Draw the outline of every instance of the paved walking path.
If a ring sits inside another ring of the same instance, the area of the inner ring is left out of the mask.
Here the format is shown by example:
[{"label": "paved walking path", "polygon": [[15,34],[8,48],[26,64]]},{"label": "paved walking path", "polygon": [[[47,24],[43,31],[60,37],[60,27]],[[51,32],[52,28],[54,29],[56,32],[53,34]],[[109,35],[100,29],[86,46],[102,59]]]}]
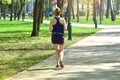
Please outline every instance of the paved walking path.
[{"label": "paved walking path", "polygon": [[32,67],[22,72],[21,72],[10,78],[7,80],[120,80],[120,27],[116,27],[112,26],[114,27],[105,28],[102,30],[82,40],[71,46],[70,47],[65,49],[65,54],[64,58],[65,68],[61,70],[56,70],[55,67],[55,57],[53,56],[47,59],[40,63],[39,63]]}]

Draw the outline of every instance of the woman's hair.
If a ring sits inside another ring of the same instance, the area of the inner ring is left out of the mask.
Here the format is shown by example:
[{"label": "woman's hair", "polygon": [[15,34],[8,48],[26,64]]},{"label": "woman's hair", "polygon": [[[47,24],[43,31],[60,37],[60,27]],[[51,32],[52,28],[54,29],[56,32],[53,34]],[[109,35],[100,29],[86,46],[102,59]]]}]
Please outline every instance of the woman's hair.
[{"label": "woman's hair", "polygon": [[61,14],[61,9],[57,7],[56,9],[55,7],[55,15],[58,16]]}]

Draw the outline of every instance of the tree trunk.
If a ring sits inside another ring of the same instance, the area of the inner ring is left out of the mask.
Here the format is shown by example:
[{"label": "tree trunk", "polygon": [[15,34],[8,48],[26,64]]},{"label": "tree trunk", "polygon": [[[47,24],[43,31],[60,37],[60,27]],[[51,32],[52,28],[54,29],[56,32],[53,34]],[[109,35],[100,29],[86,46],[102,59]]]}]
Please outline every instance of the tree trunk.
[{"label": "tree trunk", "polygon": [[62,12],[61,16],[63,16],[63,10],[64,0],[57,0],[57,7],[59,7],[60,8]]},{"label": "tree trunk", "polygon": [[120,3],[118,0],[117,1],[117,15],[119,15],[119,11],[120,7],[119,9]]},{"label": "tree trunk", "polygon": [[18,12],[18,21],[20,18],[20,16],[23,9],[25,5],[25,0],[23,1],[24,0],[20,0],[19,7],[20,8]]},{"label": "tree trunk", "polygon": [[68,3],[68,18],[71,19],[71,15],[72,5],[71,7],[72,3],[72,0],[69,0]]},{"label": "tree trunk", "polygon": [[40,13],[40,17],[39,18],[41,23],[43,23],[44,11],[44,0],[40,3],[41,5],[41,9],[38,11],[40,11],[39,15]]},{"label": "tree trunk", "polygon": [[45,15],[45,19],[48,19],[48,1],[43,2],[46,4],[44,4],[45,6],[45,13],[44,11]]},{"label": "tree trunk", "polygon": [[73,4],[74,5],[72,2],[72,13],[73,19],[75,19],[74,8]]},{"label": "tree trunk", "polygon": [[1,19],[1,2],[0,4],[0,21]]},{"label": "tree trunk", "polygon": [[100,24],[102,24],[103,18],[103,13],[102,15],[103,11],[103,6],[102,8],[103,4],[103,0],[101,0],[100,3]]},{"label": "tree trunk", "polygon": [[36,0],[35,3],[34,13],[34,17],[33,20],[34,18],[33,23],[33,30],[31,36],[33,37],[34,36],[38,36],[39,35],[38,32],[39,34],[38,30],[39,26],[37,22],[39,21],[37,21],[38,19],[38,11],[39,13],[38,8],[38,1],[40,0]]},{"label": "tree trunk", "polygon": [[10,17],[10,21],[12,21],[13,14],[12,16],[13,10],[13,0],[12,0],[10,9],[11,9]]},{"label": "tree trunk", "polygon": [[84,10],[84,0],[82,0],[82,2],[81,9]]},{"label": "tree trunk", "polygon": [[110,6],[110,0],[107,0],[107,7],[106,14],[106,18],[109,18],[109,14]]},{"label": "tree trunk", "polygon": [[7,5],[5,3],[4,5],[3,9],[4,8],[3,15],[4,21],[6,18],[6,11]]},{"label": "tree trunk", "polygon": [[116,4],[114,0],[111,0],[110,8],[111,12],[111,20],[114,21],[116,20],[116,13],[115,4]]},{"label": "tree trunk", "polygon": [[33,20],[34,18],[33,23],[33,30],[31,35],[32,37],[37,36],[39,35],[40,27],[42,17],[43,11],[44,0],[35,0],[35,5],[34,12],[34,16]]},{"label": "tree trunk", "polygon": [[72,0],[69,0],[68,3],[68,27],[67,25],[68,33],[68,40],[72,40],[72,33],[71,20],[71,15],[72,5],[71,7],[72,3]]},{"label": "tree trunk", "polygon": [[94,6],[93,19],[95,26],[96,29],[97,27],[97,16],[96,12],[97,14],[96,9],[96,0],[94,0],[94,5],[92,6]]},{"label": "tree trunk", "polygon": [[79,22],[79,14],[80,16],[79,7],[79,0],[77,0],[77,22]]},{"label": "tree trunk", "polygon": [[[68,21],[68,17],[69,5],[68,6],[67,4],[67,9],[65,14],[65,18],[66,22]],[[69,4],[69,0],[68,3]]]},{"label": "tree trunk", "polygon": [[87,1],[87,14],[86,21],[88,21],[89,15],[89,5],[90,1],[88,0]]},{"label": "tree trunk", "polygon": [[25,0],[23,2],[22,13],[22,21],[24,21],[25,17]]},{"label": "tree trunk", "polygon": [[18,10],[18,0],[15,2],[14,13],[14,20],[16,20],[18,12],[17,8]]}]

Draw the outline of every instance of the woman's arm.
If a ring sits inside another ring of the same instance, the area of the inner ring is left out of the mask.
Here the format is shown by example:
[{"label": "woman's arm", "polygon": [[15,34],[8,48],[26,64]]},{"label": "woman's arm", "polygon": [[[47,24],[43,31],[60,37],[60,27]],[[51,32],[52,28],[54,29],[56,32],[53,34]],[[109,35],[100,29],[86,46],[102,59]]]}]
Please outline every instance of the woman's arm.
[{"label": "woman's arm", "polygon": [[64,24],[63,22],[64,28],[64,30],[67,30],[67,25],[65,19],[63,19]]},{"label": "woman's arm", "polygon": [[52,20],[50,22],[50,26],[49,30],[52,32],[53,29]]}]

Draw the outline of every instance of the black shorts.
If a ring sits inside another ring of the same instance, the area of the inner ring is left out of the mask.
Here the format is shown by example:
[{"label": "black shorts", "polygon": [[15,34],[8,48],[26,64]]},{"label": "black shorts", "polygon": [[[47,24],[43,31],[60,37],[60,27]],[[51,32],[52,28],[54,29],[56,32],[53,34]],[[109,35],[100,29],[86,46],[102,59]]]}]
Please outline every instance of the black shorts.
[{"label": "black shorts", "polygon": [[56,37],[52,36],[52,40],[51,40],[53,44],[64,44],[64,37]]}]

